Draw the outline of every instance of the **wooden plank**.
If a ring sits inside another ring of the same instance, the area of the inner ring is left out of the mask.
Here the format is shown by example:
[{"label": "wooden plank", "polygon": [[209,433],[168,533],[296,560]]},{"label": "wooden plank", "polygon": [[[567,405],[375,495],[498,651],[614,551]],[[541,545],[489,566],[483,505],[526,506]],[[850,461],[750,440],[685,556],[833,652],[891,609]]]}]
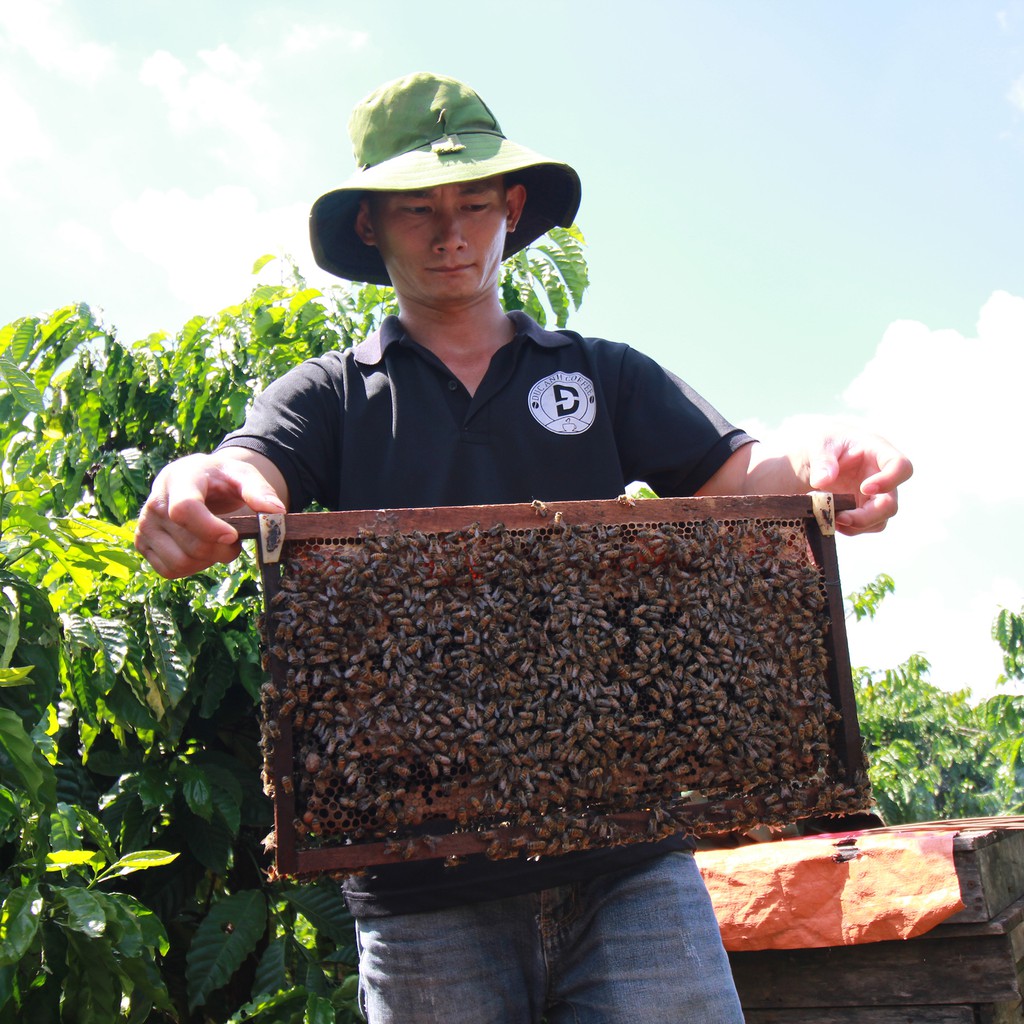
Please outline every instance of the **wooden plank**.
[{"label": "wooden plank", "polygon": [[[485,853],[492,838],[470,831],[431,836],[429,843],[418,841],[413,836],[407,843],[369,842],[347,845],[331,845],[298,849],[291,834],[280,845],[277,864],[279,872],[300,876],[332,871],[354,870],[373,864],[387,864]],[[702,822],[719,821],[727,824],[741,811],[742,800],[734,799],[713,803],[705,801],[687,804],[677,812],[682,823],[699,817]],[[604,820],[614,823],[642,839],[652,815],[647,811],[601,815]],[[534,828],[505,825],[492,829],[495,834],[506,838],[520,837],[528,841],[540,838]],[[808,786],[798,797],[809,808],[814,807],[821,793],[818,787]],[[767,813],[768,809],[762,798],[746,797],[746,803],[755,802]],[[278,829],[286,819],[286,811],[275,819]],[[287,852],[287,862],[282,858],[281,851]]]},{"label": "wooden plank", "polygon": [[986,921],[994,917],[1024,894],[1024,829],[997,829],[962,835],[954,842],[954,859],[961,886],[961,895],[966,907],[948,920],[947,924],[960,924],[975,921]]},{"label": "wooden plank", "polygon": [[873,1006],[908,1006],[1012,1002],[1020,1000],[1021,990],[1012,949],[1006,936],[985,935],[974,937],[882,942],[860,945],[803,950],[772,950],[729,954],[742,1004],[753,1009]]},{"label": "wooden plank", "polygon": [[953,843],[954,862],[960,883],[964,909],[948,919],[943,927],[989,922],[1024,894],[1024,815],[999,816],[914,823],[875,828],[871,831],[896,833],[952,831],[956,833]]},{"label": "wooden plank", "polygon": [[991,1004],[977,1007],[976,1019],[978,1024],[1022,1024],[1024,1020],[1024,1011],[1020,1002],[1012,1003]]},{"label": "wooden plank", "polygon": [[[486,526],[500,522],[510,529],[535,528],[553,520],[558,512],[565,523],[618,524],[736,518],[794,519],[815,518],[810,495],[761,495],[629,500],[621,502],[607,500],[521,503],[505,505],[464,506],[288,514],[285,518],[286,539],[307,540],[322,536],[356,536],[361,529],[381,533],[397,530],[461,530],[474,521]],[[258,535],[258,517],[252,514],[225,518],[244,538]],[[834,498],[836,512],[854,508],[856,503],[851,495],[836,494]]]},{"label": "wooden plank", "polygon": [[808,532],[808,541],[814,556],[814,560],[821,568],[829,606],[829,623],[833,635],[831,646],[833,654],[828,670],[828,684],[835,705],[843,710],[842,730],[837,737],[840,761],[846,766],[847,778],[852,782],[857,773],[866,771],[852,678],[847,635],[845,629],[845,609],[834,537],[813,530]]},{"label": "wooden plank", "polygon": [[817,1008],[810,1010],[751,1010],[744,1008],[746,1024],[1022,1024],[1024,1017],[1020,1003],[934,1006]]},{"label": "wooden plank", "polygon": [[[818,1008],[810,1010],[751,1010],[744,1008],[746,1024],[978,1024],[975,1008],[968,1005],[947,1006]],[[991,1024],[1003,1024],[1002,1020],[992,1019]]]},{"label": "wooden plank", "polygon": [[[1007,935],[1014,944],[1018,941],[1015,936],[1024,931],[1024,895],[989,920],[980,922],[954,923],[952,917],[941,925],[920,937],[925,940],[933,938],[937,939],[957,937],[970,937],[984,935]],[[1019,954],[1016,959],[1022,959]]]}]

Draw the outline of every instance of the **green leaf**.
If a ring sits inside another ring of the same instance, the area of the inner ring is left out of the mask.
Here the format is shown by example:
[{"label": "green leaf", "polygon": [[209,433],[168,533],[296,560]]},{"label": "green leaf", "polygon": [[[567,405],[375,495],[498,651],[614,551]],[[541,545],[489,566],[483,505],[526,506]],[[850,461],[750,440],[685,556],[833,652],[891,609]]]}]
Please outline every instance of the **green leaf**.
[{"label": "green leaf", "polygon": [[887,574],[881,573],[869,584],[860,591],[849,595],[848,599],[851,604],[853,612],[857,621],[867,617],[874,619],[881,603],[887,594],[894,593],[895,585],[892,577]]},{"label": "green leaf", "polygon": [[68,910],[67,926],[91,938],[97,938],[103,935],[106,929],[107,921],[102,902],[96,895],[83,888],[72,886],[67,886],[59,890],[59,899],[63,901]]},{"label": "green leaf", "polygon": [[58,622],[48,595],[17,574],[0,569],[0,578],[5,594],[10,589],[18,594],[18,619],[19,625],[18,654],[33,662],[36,667],[41,668],[36,658],[45,657],[51,662],[54,670],[57,666],[57,652],[60,634]]},{"label": "green leaf", "polygon": [[122,994],[121,975],[108,943],[101,938],[85,937],[75,931],[68,931],[68,972],[64,985],[64,1007],[73,1007],[75,1024],[108,1024],[118,1019]]},{"label": "green leaf", "polygon": [[297,1015],[304,1011],[307,995],[304,989],[297,986],[286,991],[270,994],[258,994],[256,998],[244,1005],[230,1018],[227,1024],[290,1024],[295,1024],[300,1019]]},{"label": "green leaf", "polygon": [[34,939],[39,928],[43,906],[43,900],[37,883],[13,890],[8,894],[0,911],[0,965],[4,966],[16,964],[26,952]]},{"label": "green leaf", "polygon": [[1024,679],[1024,609],[1021,614],[1013,613],[1006,609],[1000,609],[993,623],[992,636],[1002,650],[1005,675],[998,681],[1003,682],[1013,679],[1018,680]]},{"label": "green leaf", "polygon": [[33,803],[37,805],[51,805],[56,802],[56,780],[52,768],[39,753],[17,714],[9,709],[0,708],[0,745],[8,756],[15,774],[24,785]]},{"label": "green leaf", "polygon": [[179,333],[176,347],[179,352],[187,353],[197,344],[202,348],[207,347],[203,343],[206,333],[207,318],[197,314],[185,324]]},{"label": "green leaf", "polygon": [[67,612],[62,617],[65,637],[77,657],[72,658],[69,680],[75,701],[90,724],[96,725],[97,700],[106,697],[116,682],[116,673],[120,671],[129,653],[130,643],[127,627],[121,621],[100,616],[83,616]]},{"label": "green leaf", "polygon": [[356,999],[358,992],[358,986],[359,978],[357,973],[354,972],[346,976],[339,989],[339,996],[343,999]]},{"label": "green leaf", "polygon": [[129,526],[106,523],[93,519],[82,519],[78,517],[64,517],[58,521],[58,527],[70,554],[84,565],[95,566],[100,573],[122,580],[130,579],[142,569],[142,559],[133,548],[134,532]]},{"label": "green leaf", "polygon": [[106,861],[110,862],[116,860],[116,852],[107,830],[95,815],[85,808],[78,805],[70,806],[59,802],[58,810],[73,816],[98,846]]},{"label": "green leaf", "polygon": [[303,1024],[335,1024],[336,1020],[335,1011],[331,1001],[324,996],[311,992],[308,996],[303,1019]]},{"label": "green leaf", "polygon": [[119,848],[123,851],[136,852],[143,851],[151,840],[159,815],[159,810],[151,808],[145,808],[138,791],[121,791],[105,810],[109,828],[116,833]]},{"label": "green leaf", "polygon": [[107,921],[107,938],[112,940],[114,950],[126,957],[139,957],[147,951],[165,954],[169,948],[166,933],[160,920],[151,910],[136,899],[123,893],[109,893],[98,890],[91,890],[92,894],[101,902]]},{"label": "green leaf", "polygon": [[1001,647],[1005,648],[1010,643],[1012,621],[1010,612],[1006,609],[1001,609],[994,620],[992,628],[992,637]]},{"label": "green leaf", "polygon": [[215,903],[196,931],[188,952],[186,962],[186,975],[189,1009],[194,1010],[204,1004],[211,993],[227,984],[234,973],[253,951],[266,928],[267,909],[264,897],[258,890],[247,890],[227,897]]},{"label": "green leaf", "polygon": [[[313,288],[306,288],[296,293],[289,301],[289,309],[293,312],[297,312],[309,303],[321,298],[323,294],[319,289]],[[318,303],[318,309],[323,309],[321,308]]]},{"label": "green leaf", "polygon": [[179,764],[178,769],[182,779],[182,792],[191,810],[200,817],[207,821],[211,820],[213,813],[213,802],[210,784],[200,769],[184,764]]},{"label": "green leaf", "polygon": [[67,803],[59,802],[56,810],[50,816],[50,846],[53,851],[82,850],[82,842],[79,833],[79,823],[73,809]]},{"label": "green leaf", "polygon": [[283,897],[314,926],[319,934],[336,943],[347,943],[352,941],[354,924],[341,893],[340,886],[311,883],[285,890]]},{"label": "green leaf", "polygon": [[18,817],[18,804],[14,794],[6,787],[0,785],[0,837],[10,824],[13,821]]},{"label": "green leaf", "polygon": [[93,616],[92,623],[106,660],[112,671],[116,673],[121,671],[132,650],[132,632],[127,623],[119,619],[97,616]]},{"label": "green leaf", "polygon": [[252,269],[252,274],[257,274],[261,270],[269,263],[278,258],[273,254],[265,254],[254,262]]},{"label": "green leaf", "polygon": [[31,674],[33,670],[32,666],[16,668],[0,668],[0,687],[7,687],[20,686],[25,684],[31,682]]},{"label": "green leaf", "polygon": [[[171,1021],[179,1019],[171,1000],[159,968],[150,954],[144,954],[135,958],[126,958],[124,954],[119,957],[118,963],[124,979],[124,988],[130,991],[130,1011],[123,1024],[148,1024],[157,1019]],[[163,1011],[163,1015],[157,1018],[153,1010]],[[115,946],[115,953],[120,951]]]},{"label": "green leaf", "polygon": [[166,865],[174,861],[180,854],[176,852],[161,850],[146,850],[125,854],[103,871],[100,877],[102,880],[125,875],[150,868]]},{"label": "green leaf", "polygon": [[249,301],[250,305],[258,310],[264,303],[277,301],[283,289],[278,285],[263,285],[254,288],[250,296]]},{"label": "green leaf", "polygon": [[103,855],[97,851],[92,851],[81,849],[68,849],[48,852],[46,856],[47,871],[63,871],[68,869],[87,865],[96,870],[100,869],[105,862]]},{"label": "green leaf", "polygon": [[80,396],[76,408],[76,423],[79,431],[86,441],[91,449],[95,449],[102,441],[102,431],[103,409],[100,397],[94,391]]},{"label": "green leaf", "polygon": [[175,707],[187,691],[188,683],[188,665],[182,654],[184,647],[180,632],[168,609],[154,599],[146,599],[145,606],[147,637],[157,670],[153,682],[157,688],[160,707],[152,707],[161,716]]},{"label": "green leaf", "polygon": [[137,792],[144,808],[148,809],[161,808],[172,799],[174,790],[173,783],[170,773],[154,766],[145,768],[136,778]]},{"label": "green leaf", "polygon": [[[20,638],[21,601],[18,590],[12,586],[5,586],[0,591],[0,595],[3,599],[2,603],[9,611],[4,622],[0,622],[0,629],[3,633],[3,648],[0,652],[0,669],[7,672]],[[13,685],[8,682],[2,685]]]},{"label": "green leaf", "polygon": [[583,252],[584,237],[577,230],[556,228],[547,235],[553,244],[542,244],[536,247],[549,258],[557,268],[571,296],[574,308],[579,309],[585,292],[589,286],[589,272]]},{"label": "green leaf", "polygon": [[271,994],[287,988],[289,984],[286,967],[287,938],[281,937],[275,939],[267,945],[257,967],[253,983],[252,991],[256,994],[266,993]]},{"label": "green leaf", "polygon": [[42,395],[32,378],[20,368],[8,348],[0,354],[0,377],[10,393],[20,407],[27,412],[42,414],[44,410],[44,404]]},{"label": "green leaf", "polygon": [[9,345],[4,345],[4,349],[8,352],[18,365],[24,368],[30,359],[37,335],[38,321],[33,318],[27,318],[18,322],[14,327],[13,332],[10,336]]},{"label": "green leaf", "polygon": [[188,821],[185,833],[185,841],[190,851],[203,866],[215,874],[224,874],[230,866],[234,855],[234,836],[227,825],[221,817],[215,816],[208,822],[194,816]]},{"label": "green leaf", "polygon": [[198,766],[209,784],[212,804],[217,813],[223,818],[226,825],[232,834],[237,834],[241,824],[241,808],[243,797],[242,787],[237,777],[231,772],[222,766],[208,763],[204,761]]}]

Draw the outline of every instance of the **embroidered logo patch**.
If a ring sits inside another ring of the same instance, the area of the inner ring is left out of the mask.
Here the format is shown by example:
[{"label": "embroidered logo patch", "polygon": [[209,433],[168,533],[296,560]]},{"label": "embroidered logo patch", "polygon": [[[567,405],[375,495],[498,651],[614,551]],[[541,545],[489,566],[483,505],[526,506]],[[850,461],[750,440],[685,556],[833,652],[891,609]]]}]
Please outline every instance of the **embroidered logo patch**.
[{"label": "embroidered logo patch", "polygon": [[549,431],[560,434],[583,433],[593,424],[596,414],[596,405],[593,382],[581,373],[567,373],[560,371],[540,380],[530,390],[528,399],[530,411],[534,418]]}]

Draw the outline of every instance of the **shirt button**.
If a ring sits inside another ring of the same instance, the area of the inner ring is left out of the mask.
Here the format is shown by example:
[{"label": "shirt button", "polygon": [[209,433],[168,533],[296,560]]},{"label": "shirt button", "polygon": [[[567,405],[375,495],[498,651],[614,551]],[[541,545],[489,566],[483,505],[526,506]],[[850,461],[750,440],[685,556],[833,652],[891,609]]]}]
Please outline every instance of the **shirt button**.
[{"label": "shirt button", "polygon": [[458,389],[458,382],[454,379],[450,379],[448,382],[448,388],[450,391],[454,391]]}]

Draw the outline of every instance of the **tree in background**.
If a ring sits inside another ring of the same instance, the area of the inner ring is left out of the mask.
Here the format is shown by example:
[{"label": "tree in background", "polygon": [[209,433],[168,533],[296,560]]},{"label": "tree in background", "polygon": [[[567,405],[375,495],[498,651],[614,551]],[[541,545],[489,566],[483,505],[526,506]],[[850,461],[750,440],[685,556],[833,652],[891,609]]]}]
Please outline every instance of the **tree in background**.
[{"label": "tree in background", "polygon": [[[1001,692],[981,702],[972,700],[970,689],[945,691],[928,681],[930,665],[922,654],[914,654],[896,668],[882,671],[854,670],[858,713],[875,799],[882,817],[891,824],[1015,813],[1024,811],[1024,768],[1021,757],[1024,717],[1024,696]],[[1002,609],[993,623],[993,638],[1003,651],[1005,672],[997,683],[1024,679],[1024,608],[1020,615]],[[851,612],[856,618],[874,617],[885,594],[895,589],[892,579],[884,575],[850,598]]]},{"label": "tree in background", "polygon": [[[257,707],[263,675],[257,646],[258,570],[251,554],[186,580],[167,582],[148,570],[132,547],[132,521],[160,467],[182,454],[209,450],[242,420],[254,394],[299,361],[360,342],[394,306],[392,292],[375,286],[318,292],[285,266],[281,284],[257,287],[245,301],[209,318],[195,317],[173,338],[160,334],[124,343],[82,304],[0,328],[0,1024],[26,1021],[323,1024],[356,1020],[353,930],[337,884],[270,881],[263,840],[272,827],[272,806],[260,789]],[[504,303],[561,326],[588,285],[580,233],[558,229],[505,266],[500,288]]]}]

